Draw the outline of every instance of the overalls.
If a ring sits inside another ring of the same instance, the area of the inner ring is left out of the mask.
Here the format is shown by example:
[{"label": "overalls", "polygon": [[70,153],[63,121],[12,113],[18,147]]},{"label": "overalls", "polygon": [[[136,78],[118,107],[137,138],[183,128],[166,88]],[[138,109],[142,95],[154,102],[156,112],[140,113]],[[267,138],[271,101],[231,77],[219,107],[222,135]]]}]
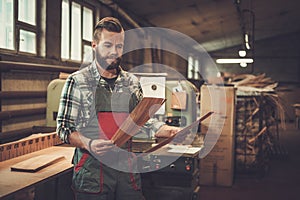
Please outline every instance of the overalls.
[{"label": "overalls", "polygon": [[[74,169],[73,184],[73,188],[75,189],[77,199],[126,200],[124,199],[136,200],[140,200],[144,199],[141,190],[141,182],[140,175],[136,173],[132,173],[128,171],[134,165],[128,157],[131,146],[130,147],[130,141],[119,151],[112,151],[104,155],[104,158],[96,158],[89,152],[85,152],[77,148],[76,156],[74,160],[77,164]],[[139,99],[132,93],[128,84],[126,84],[126,79],[121,77],[121,81],[117,79],[113,89],[102,77],[100,80],[95,92],[95,109],[92,126],[93,127],[97,122],[99,126],[99,138],[106,139],[110,139],[128,115],[137,104]],[[125,171],[121,171],[123,167]]]}]

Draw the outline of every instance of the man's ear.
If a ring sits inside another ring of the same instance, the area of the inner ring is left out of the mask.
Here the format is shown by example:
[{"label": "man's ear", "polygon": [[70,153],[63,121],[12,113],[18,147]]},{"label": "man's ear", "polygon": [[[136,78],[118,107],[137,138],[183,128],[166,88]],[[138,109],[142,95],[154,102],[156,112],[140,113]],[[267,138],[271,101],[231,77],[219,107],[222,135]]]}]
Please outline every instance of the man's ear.
[{"label": "man's ear", "polygon": [[91,42],[91,46],[94,50],[95,48],[97,45],[98,44],[94,41]]}]

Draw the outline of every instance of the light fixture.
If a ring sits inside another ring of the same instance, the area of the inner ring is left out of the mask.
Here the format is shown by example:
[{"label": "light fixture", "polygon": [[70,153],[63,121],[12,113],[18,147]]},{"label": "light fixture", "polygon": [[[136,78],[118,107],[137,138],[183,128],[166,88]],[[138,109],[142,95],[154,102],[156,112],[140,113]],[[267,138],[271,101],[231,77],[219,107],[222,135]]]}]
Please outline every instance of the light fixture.
[{"label": "light fixture", "polygon": [[247,67],[247,63],[242,62],[241,61],[240,66],[243,68]]},{"label": "light fixture", "polygon": [[244,50],[239,50],[239,52],[238,52],[240,57],[245,57],[246,55],[246,51]]},{"label": "light fixture", "polygon": [[245,43],[246,48],[249,50],[251,49],[250,44],[249,43]]},{"label": "light fixture", "polygon": [[245,33],[244,37],[245,43],[249,43],[249,37],[247,33]]},{"label": "light fixture", "polygon": [[246,32],[244,36],[245,44],[246,47],[249,51],[251,49],[249,41],[249,36]]},{"label": "light fixture", "polygon": [[240,63],[253,63],[253,59],[251,58],[226,58],[222,59],[218,59],[217,58],[216,63],[221,64],[225,64]]}]

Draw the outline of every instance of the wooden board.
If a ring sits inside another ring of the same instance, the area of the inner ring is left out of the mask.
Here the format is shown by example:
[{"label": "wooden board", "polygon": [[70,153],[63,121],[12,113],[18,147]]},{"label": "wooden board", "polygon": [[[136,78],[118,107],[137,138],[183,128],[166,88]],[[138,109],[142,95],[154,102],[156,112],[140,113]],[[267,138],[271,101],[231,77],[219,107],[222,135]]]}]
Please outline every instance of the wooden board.
[{"label": "wooden board", "polygon": [[14,171],[22,171],[31,172],[35,172],[52,164],[60,161],[61,160],[65,159],[65,157],[61,155],[41,155],[39,156],[33,157],[31,158],[18,163],[12,166],[11,165],[11,170]]},{"label": "wooden board", "polygon": [[145,151],[144,153],[149,153],[155,151],[169,143],[176,137],[174,136],[181,136],[186,134],[190,132],[190,129],[197,127],[199,124],[200,123],[211,115],[213,114],[213,112],[209,112],[207,113],[199,119],[195,121],[191,124],[178,132],[174,135],[166,139],[154,146]]},{"label": "wooden board", "polygon": [[144,97],[142,100],[134,109],[122,124],[111,139],[113,143],[120,147],[121,146],[126,143],[129,139],[137,133],[141,127],[142,126],[154,115],[165,101],[165,99],[161,98],[148,97]]}]

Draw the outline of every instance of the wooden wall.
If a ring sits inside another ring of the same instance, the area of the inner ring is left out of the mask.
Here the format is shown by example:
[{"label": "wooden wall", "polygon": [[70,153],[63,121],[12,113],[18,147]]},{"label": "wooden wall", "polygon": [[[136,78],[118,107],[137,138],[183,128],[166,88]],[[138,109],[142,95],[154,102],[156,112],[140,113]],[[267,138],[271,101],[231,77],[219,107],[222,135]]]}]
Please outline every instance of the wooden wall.
[{"label": "wooden wall", "polygon": [[[53,80],[58,78],[60,72],[66,72],[70,73],[80,68],[81,63],[60,60],[60,32],[61,28],[60,20],[61,0],[40,0],[42,7],[39,11],[42,20],[45,20],[46,27],[38,33],[39,36],[45,33],[43,38],[39,40],[38,51],[38,56],[27,55],[0,49],[0,104],[0,121],[0,143],[23,137],[35,132],[34,127],[46,127],[46,110],[47,86]],[[175,68],[185,76],[186,64],[181,58],[177,58],[176,55],[172,55],[149,49],[142,49],[129,52],[123,58],[123,65],[125,70],[129,70],[144,63],[150,63],[157,61]],[[96,0],[86,2],[94,5],[95,11],[95,21],[106,16],[114,16],[119,18],[126,30],[134,28],[132,24],[126,18],[121,16],[118,12]],[[137,42],[153,43],[157,49],[162,41],[156,38],[153,42],[151,36],[148,38],[137,38]],[[42,22],[37,23],[42,25]],[[41,129],[36,130],[41,131]]]}]

